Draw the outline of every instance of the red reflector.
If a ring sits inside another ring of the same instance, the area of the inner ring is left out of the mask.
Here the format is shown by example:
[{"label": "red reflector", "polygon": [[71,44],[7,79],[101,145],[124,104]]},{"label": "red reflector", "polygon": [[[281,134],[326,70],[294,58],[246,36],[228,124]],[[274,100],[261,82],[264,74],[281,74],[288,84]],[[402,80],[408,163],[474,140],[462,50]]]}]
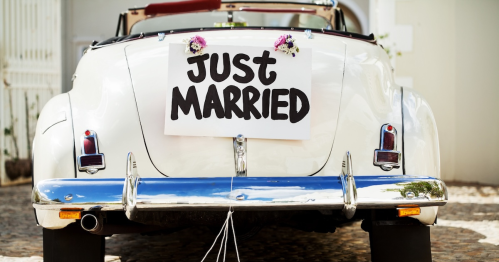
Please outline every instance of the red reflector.
[{"label": "red reflector", "polygon": [[80,156],[80,159],[81,167],[96,166],[102,166],[103,164],[103,159],[102,155],[82,155],[84,156]]},{"label": "red reflector", "polygon": [[88,130],[86,130],[85,133],[86,136],[88,136],[92,133]]},{"label": "red reflector", "polygon": [[389,152],[385,152],[379,151],[377,154],[377,162],[385,162],[394,163],[398,163],[398,153]]},{"label": "red reflector", "polygon": [[392,131],[393,130],[393,126],[389,125],[387,128],[388,131]]},{"label": "red reflector", "polygon": [[95,154],[96,152],[95,141],[93,137],[88,137],[90,138],[85,138],[83,142],[84,146],[85,154]]},{"label": "red reflector", "polygon": [[[394,137],[395,137],[393,133],[385,132],[384,134],[383,145],[383,149],[388,150],[394,150]],[[390,125],[389,127],[391,127]]]}]

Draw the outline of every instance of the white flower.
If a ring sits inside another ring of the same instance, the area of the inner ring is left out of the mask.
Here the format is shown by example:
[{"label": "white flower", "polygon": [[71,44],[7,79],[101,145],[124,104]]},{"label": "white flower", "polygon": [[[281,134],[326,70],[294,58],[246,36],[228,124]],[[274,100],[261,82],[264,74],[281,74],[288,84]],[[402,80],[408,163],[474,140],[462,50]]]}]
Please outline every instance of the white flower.
[{"label": "white flower", "polygon": [[201,45],[200,45],[197,43],[192,43],[191,46],[194,50],[200,50],[201,49]]}]

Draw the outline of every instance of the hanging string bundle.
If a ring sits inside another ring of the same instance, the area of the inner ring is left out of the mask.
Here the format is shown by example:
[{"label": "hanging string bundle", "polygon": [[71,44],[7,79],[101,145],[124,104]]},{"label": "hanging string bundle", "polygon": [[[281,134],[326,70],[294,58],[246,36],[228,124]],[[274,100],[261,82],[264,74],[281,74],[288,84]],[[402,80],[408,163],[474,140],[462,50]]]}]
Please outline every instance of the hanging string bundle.
[{"label": "hanging string bundle", "polygon": [[[227,214],[227,217],[220,231],[216,237],[212,245],[205,255],[201,261],[202,262],[204,261],[215,245],[218,239],[222,233],[223,231],[223,234],[221,242],[219,251],[217,257],[217,262],[219,261],[220,255],[222,251],[223,248],[224,251],[223,256],[223,260],[221,261],[225,262],[226,255],[227,251],[227,243],[229,236],[229,227],[233,228],[232,229],[234,239],[234,243],[237,257],[237,261],[240,262],[240,260],[237,246],[236,237],[232,216],[234,212],[232,205],[230,205],[229,210]],[[229,195],[232,195],[232,191],[233,177],[231,179],[231,194]],[[230,221],[230,226],[229,224]]]}]

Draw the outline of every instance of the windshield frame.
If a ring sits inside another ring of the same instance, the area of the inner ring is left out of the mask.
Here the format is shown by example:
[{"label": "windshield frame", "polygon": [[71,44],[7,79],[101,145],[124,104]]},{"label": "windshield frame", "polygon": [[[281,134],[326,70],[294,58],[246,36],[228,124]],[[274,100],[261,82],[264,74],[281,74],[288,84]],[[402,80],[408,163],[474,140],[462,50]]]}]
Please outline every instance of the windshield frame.
[{"label": "windshield frame", "polygon": [[[335,30],[339,30],[337,21],[336,21],[341,11],[330,3],[332,2],[308,3],[286,2],[269,2],[235,1],[225,1],[221,3],[220,8],[212,10],[200,10],[188,12],[182,12],[185,13],[214,12],[227,12],[229,21],[231,12],[256,12],[279,13],[313,14],[313,15],[321,17],[327,21],[331,29]],[[120,17],[117,30],[117,36],[129,35],[133,26],[137,23],[144,20],[153,19],[157,17],[181,14],[181,13],[158,13],[147,15],[146,14],[152,12],[146,9],[152,5],[140,8],[131,8],[127,12],[120,14]]]}]

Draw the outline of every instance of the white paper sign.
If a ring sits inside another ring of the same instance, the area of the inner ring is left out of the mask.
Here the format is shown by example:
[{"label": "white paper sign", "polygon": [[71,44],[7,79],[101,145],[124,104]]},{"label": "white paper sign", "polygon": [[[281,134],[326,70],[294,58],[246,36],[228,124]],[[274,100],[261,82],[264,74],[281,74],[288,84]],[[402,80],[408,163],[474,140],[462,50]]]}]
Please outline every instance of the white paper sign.
[{"label": "white paper sign", "polygon": [[310,49],[304,48],[294,57],[270,48],[238,46],[208,45],[201,56],[195,56],[184,53],[185,44],[169,44],[169,51],[166,109],[165,135],[231,137],[241,134],[248,138],[257,138],[303,140],[310,138],[310,117],[312,53]]}]

